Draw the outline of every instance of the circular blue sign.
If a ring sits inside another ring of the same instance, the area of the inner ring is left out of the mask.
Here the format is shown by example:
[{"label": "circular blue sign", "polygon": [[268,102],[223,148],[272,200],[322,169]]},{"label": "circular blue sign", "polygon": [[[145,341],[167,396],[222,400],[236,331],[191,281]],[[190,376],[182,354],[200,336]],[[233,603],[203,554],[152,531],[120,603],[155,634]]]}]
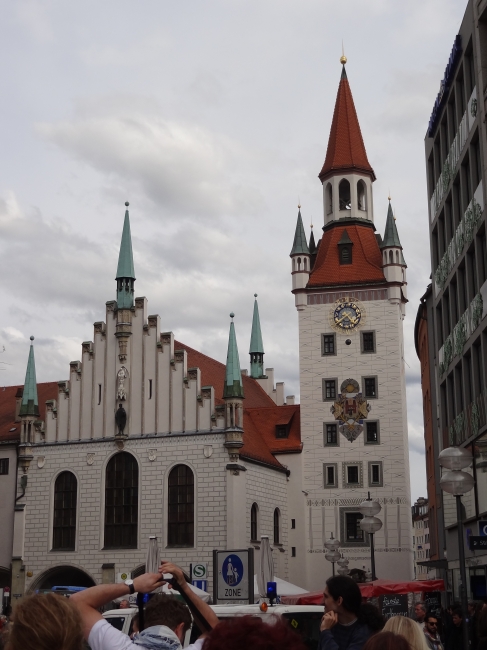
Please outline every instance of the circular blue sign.
[{"label": "circular blue sign", "polygon": [[243,577],[243,571],[244,573],[243,565],[239,557],[235,555],[228,555],[224,560],[222,566],[222,575],[226,583],[230,586],[234,586],[238,585],[241,581]]}]

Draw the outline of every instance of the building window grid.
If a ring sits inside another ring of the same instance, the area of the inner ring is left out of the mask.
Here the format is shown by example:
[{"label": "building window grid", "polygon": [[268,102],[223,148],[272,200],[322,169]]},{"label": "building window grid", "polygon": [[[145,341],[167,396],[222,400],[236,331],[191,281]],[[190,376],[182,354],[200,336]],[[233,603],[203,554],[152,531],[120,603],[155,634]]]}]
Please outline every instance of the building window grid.
[{"label": "building window grid", "polygon": [[323,399],[324,401],[336,399],[337,393],[337,379],[335,378],[333,379],[323,379]]},{"label": "building window grid", "polygon": [[343,487],[356,488],[363,487],[363,477],[362,462],[347,462],[342,464],[342,473]]},{"label": "building window grid", "polygon": [[251,529],[251,541],[258,541],[258,507],[256,503],[253,503],[251,507],[251,515],[250,519]]},{"label": "building window grid", "polygon": [[137,548],[138,508],[138,465],[136,459],[130,454],[126,452],[120,452],[111,458],[106,469],[104,548]]},{"label": "building window grid", "polygon": [[53,550],[75,550],[76,532],[77,489],[77,480],[74,474],[68,471],[63,471],[57,478],[55,482],[54,493],[53,534],[53,539],[52,546]]},{"label": "building window grid", "polygon": [[0,458],[0,475],[8,475],[9,473],[9,458]]},{"label": "building window grid", "polygon": [[369,377],[363,377],[363,389],[364,397],[369,398],[378,398],[377,383],[377,376],[371,376]]},{"label": "building window grid", "polygon": [[359,523],[363,516],[361,513],[354,512],[350,512],[345,514],[346,526],[346,542],[364,542],[364,533],[360,527]]},{"label": "building window grid", "polygon": [[339,446],[338,429],[337,424],[329,423],[324,423],[324,446]]},{"label": "building window grid", "polygon": [[280,541],[280,512],[278,508],[275,508],[273,518],[273,522],[274,544],[278,546],[281,542]]},{"label": "building window grid", "polygon": [[379,444],[379,421],[365,421],[365,444]]},{"label": "building window grid", "polygon": [[382,461],[370,461],[368,464],[369,486],[381,487],[383,484],[383,468]]},{"label": "building window grid", "polygon": [[190,467],[183,464],[175,466],[170,472],[168,480],[168,546],[177,547],[190,547],[194,546],[194,475]]},{"label": "building window grid", "polygon": [[336,355],[336,338],[335,334],[322,334],[322,355],[327,356]]},{"label": "building window grid", "polygon": [[338,487],[338,468],[337,463],[327,463],[323,465],[323,483],[325,488],[334,488]]},{"label": "building window grid", "polygon": [[362,353],[376,353],[375,336],[375,331],[369,331],[367,332],[361,332]]}]

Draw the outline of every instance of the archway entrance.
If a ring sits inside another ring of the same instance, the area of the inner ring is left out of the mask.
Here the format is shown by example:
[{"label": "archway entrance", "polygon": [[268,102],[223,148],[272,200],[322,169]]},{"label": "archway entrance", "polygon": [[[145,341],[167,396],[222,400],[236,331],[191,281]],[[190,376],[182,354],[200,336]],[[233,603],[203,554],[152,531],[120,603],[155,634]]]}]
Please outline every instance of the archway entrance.
[{"label": "archway entrance", "polygon": [[96,584],[92,578],[87,573],[80,569],[69,565],[64,565],[51,568],[39,575],[37,579],[32,584],[29,590],[30,593],[42,589],[50,589],[54,586],[69,586],[90,587]]}]

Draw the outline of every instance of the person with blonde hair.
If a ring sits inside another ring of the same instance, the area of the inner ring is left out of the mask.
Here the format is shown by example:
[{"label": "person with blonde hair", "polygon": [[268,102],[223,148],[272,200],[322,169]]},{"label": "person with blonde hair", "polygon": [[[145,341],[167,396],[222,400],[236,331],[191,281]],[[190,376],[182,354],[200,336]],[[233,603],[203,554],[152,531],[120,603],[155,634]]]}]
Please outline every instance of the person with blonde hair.
[{"label": "person with blonde hair", "polygon": [[428,647],[424,633],[422,629],[418,623],[404,616],[397,615],[399,616],[394,616],[387,620],[383,631],[390,631],[405,637],[409,644],[411,650],[428,650]]},{"label": "person with blonde hair", "polygon": [[78,610],[69,599],[52,593],[48,593],[27,597],[17,604],[14,610],[9,631],[7,647],[11,650],[83,650],[84,644],[82,621]]}]

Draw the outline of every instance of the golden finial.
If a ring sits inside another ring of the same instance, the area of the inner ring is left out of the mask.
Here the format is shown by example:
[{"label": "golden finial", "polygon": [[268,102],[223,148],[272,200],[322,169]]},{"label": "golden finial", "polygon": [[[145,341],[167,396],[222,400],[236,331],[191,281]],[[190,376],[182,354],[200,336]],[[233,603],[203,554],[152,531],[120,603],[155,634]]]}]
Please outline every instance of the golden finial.
[{"label": "golden finial", "polygon": [[299,210],[301,208],[301,204],[299,202],[297,207],[298,207]]},{"label": "golden finial", "polygon": [[313,227],[312,218],[311,221],[310,228],[313,229]]},{"label": "golden finial", "polygon": [[344,53],[344,49],[343,40],[342,41],[342,55],[340,58],[340,64],[341,62],[344,66],[347,62],[347,58]]}]

